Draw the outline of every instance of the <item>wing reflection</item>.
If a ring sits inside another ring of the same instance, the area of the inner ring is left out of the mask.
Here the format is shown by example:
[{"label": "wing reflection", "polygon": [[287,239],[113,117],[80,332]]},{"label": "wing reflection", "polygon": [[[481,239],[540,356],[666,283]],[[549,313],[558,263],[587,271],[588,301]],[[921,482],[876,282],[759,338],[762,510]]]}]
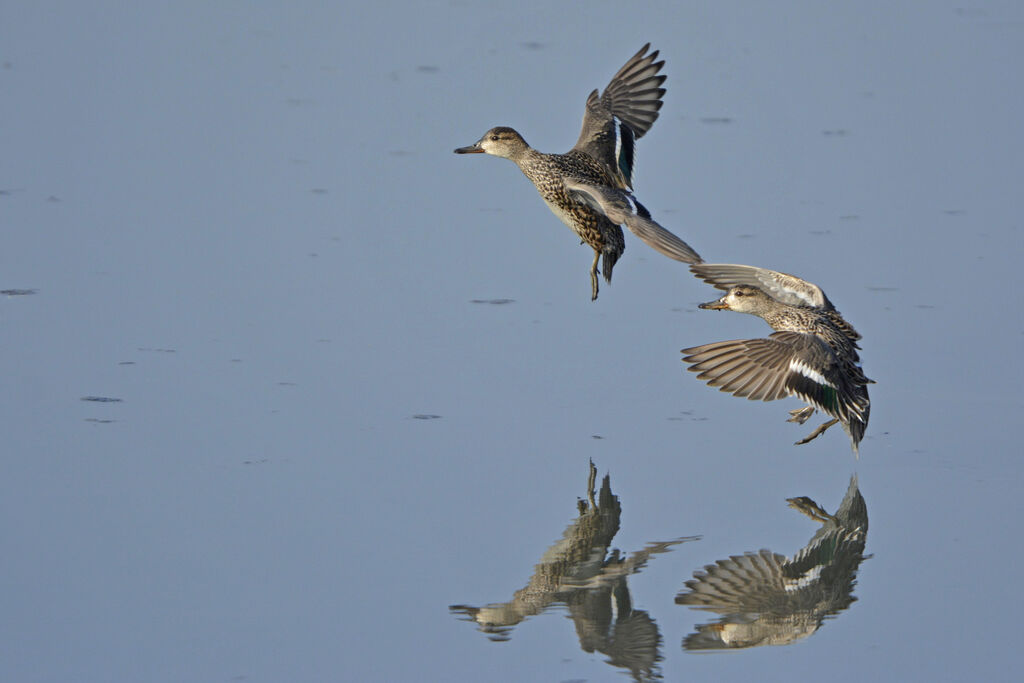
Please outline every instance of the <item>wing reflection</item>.
[{"label": "wing reflection", "polygon": [[511,601],[479,607],[452,605],[449,610],[476,624],[493,641],[509,640],[513,627],[527,618],[559,606],[565,607],[574,623],[581,648],[586,652],[599,652],[608,656],[608,663],[628,670],[637,682],[660,679],[657,664],[662,658],[660,653],[661,637],[657,624],[646,611],[633,608],[626,578],[641,569],[652,555],[668,552],[673,546],[694,538],[682,538],[666,542],[649,543],[641,550],[624,557],[617,549],[609,549],[613,538],[619,530],[621,504],[610,488],[610,475],[605,476],[595,500],[596,467],[590,462],[586,500],[578,500],[579,516],[567,528],[559,541],[545,551],[527,585],[514,593]]},{"label": "wing reflection", "polygon": [[858,488],[857,476],[853,475],[846,493],[835,515],[830,515],[808,497],[788,498],[789,505],[822,524],[806,546],[790,558],[766,550],[727,558],[694,573],[695,578],[685,582],[689,591],[678,594],[675,602],[723,614],[716,623],[697,625],[697,632],[683,638],[683,649],[690,650],[735,649],[769,645],[787,645],[815,633],[824,620],[848,608],[856,599],[852,594],[859,565],[863,559],[868,526],[866,504]]}]

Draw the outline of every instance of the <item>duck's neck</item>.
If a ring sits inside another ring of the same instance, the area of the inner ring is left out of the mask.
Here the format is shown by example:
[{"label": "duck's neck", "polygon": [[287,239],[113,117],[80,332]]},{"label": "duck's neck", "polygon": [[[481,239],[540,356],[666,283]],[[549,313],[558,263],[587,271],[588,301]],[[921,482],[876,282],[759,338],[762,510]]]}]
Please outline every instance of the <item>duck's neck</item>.
[{"label": "duck's neck", "polygon": [[530,145],[525,145],[523,148],[518,150],[508,157],[506,157],[518,165],[522,170],[525,165],[530,165],[543,155],[529,146]]},{"label": "duck's neck", "polygon": [[795,322],[793,318],[794,316],[787,311],[783,310],[768,310],[766,311],[753,313],[764,320],[770,326],[776,331],[780,331],[793,329]]}]

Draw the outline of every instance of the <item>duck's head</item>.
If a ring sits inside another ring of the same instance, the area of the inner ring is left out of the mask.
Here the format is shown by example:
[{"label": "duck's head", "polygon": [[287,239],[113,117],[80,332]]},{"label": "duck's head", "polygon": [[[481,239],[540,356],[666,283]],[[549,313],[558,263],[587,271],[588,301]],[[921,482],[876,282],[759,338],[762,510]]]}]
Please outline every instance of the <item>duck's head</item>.
[{"label": "duck's head", "polygon": [[458,154],[465,154],[484,153],[504,158],[512,159],[529,148],[526,142],[518,132],[509,127],[500,126],[491,129],[477,142],[469,146],[457,148],[453,151]]},{"label": "duck's head", "polygon": [[729,290],[725,295],[714,301],[699,304],[699,308],[714,310],[729,310],[737,312],[757,314],[772,306],[773,300],[760,289],[747,285],[737,285]]}]

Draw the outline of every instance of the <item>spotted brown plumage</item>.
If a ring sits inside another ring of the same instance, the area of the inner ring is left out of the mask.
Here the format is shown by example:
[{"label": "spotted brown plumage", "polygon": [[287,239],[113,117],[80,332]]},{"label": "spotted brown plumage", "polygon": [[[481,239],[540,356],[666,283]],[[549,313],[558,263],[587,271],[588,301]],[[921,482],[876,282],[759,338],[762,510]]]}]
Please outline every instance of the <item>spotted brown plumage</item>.
[{"label": "spotted brown plumage", "polygon": [[862,337],[840,314],[817,286],[791,275],[750,266],[704,263],[690,266],[695,275],[727,292],[720,299],[702,304],[699,308],[750,313],[764,319],[776,332],[766,338],[725,341],[684,349],[684,360],[701,380],[726,392],[753,400],[771,401],[788,396],[797,396],[808,404],[807,408],[791,411],[791,421],[803,423],[818,409],[834,417],[797,444],[813,440],[838,420],[849,434],[853,449],[857,453],[866,428],[870,412],[867,384],[872,383],[861,370],[857,342]]},{"label": "spotted brown plumage", "polygon": [[546,154],[531,148],[516,130],[503,126],[492,128],[474,144],[456,149],[459,154],[485,153],[512,160],[534,185],[551,211],[595,252],[590,271],[593,301],[598,295],[598,262],[606,282],[610,282],[613,270],[625,247],[621,225],[625,224],[645,241],[664,253],[654,242],[673,243],[677,255],[691,253],[687,262],[699,262],[699,257],[687,247],[683,249],[664,236],[672,234],[650,219],[650,214],[632,199],[631,191],[635,156],[635,141],[645,134],[657,118],[662,103],[664,75],[658,74],[665,62],[656,60],[659,51],[648,53],[649,43],[633,56],[616,74],[600,96],[595,89],[588,97],[580,136],[575,146],[566,154]]}]

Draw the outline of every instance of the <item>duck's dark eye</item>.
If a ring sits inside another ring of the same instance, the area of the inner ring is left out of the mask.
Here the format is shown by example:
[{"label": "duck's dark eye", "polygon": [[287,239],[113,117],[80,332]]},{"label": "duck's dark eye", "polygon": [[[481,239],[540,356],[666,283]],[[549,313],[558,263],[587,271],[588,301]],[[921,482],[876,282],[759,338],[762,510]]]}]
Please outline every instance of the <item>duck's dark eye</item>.
[{"label": "duck's dark eye", "polygon": [[497,135],[492,135],[490,139],[493,141],[497,141],[499,140],[499,136]]}]

